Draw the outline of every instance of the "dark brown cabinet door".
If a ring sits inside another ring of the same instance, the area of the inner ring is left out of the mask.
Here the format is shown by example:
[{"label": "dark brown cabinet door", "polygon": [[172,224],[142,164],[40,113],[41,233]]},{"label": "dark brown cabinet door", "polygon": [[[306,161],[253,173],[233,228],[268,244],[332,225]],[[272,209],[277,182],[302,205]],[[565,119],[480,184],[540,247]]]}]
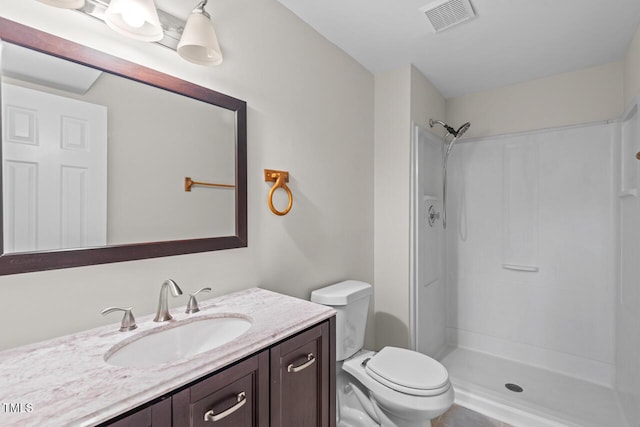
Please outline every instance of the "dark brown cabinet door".
[{"label": "dark brown cabinet door", "polygon": [[269,356],[268,351],[264,351],[200,382],[172,396],[173,409],[173,425],[183,427],[203,427],[207,426],[224,427],[267,427],[269,420],[268,360]]},{"label": "dark brown cabinet door", "polygon": [[295,426],[314,427],[329,427],[335,425],[335,394],[329,391],[335,387],[335,363],[329,363],[336,358],[331,355],[333,348],[330,342],[330,322],[325,322],[291,338],[272,348],[270,357],[271,369],[271,427],[291,427]]},{"label": "dark brown cabinet door", "polygon": [[114,422],[110,422],[104,425],[111,427],[172,427],[172,415],[171,398],[167,398],[155,404],[135,412]]}]

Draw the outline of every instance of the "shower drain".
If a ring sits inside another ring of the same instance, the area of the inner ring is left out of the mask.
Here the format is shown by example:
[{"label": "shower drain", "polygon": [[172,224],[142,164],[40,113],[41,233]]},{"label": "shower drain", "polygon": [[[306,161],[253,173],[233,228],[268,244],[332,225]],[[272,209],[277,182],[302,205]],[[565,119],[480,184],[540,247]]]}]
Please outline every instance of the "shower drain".
[{"label": "shower drain", "polygon": [[523,388],[520,386],[516,384],[510,383],[506,383],[505,386],[510,391],[518,393],[523,392]]}]

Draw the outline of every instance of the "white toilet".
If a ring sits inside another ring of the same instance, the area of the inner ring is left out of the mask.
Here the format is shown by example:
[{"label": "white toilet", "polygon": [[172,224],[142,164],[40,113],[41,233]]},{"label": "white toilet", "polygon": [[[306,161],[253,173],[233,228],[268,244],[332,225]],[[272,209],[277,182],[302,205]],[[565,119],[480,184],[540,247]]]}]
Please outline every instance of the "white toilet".
[{"label": "white toilet", "polygon": [[338,427],[430,427],[432,419],[442,414],[454,403],[454,393],[445,367],[435,360],[418,352],[394,347],[386,347],[377,353],[363,348],[364,337],[370,296],[372,291],[371,285],[363,282],[348,280],[312,292],[311,301],[332,307],[336,310],[337,408]]}]

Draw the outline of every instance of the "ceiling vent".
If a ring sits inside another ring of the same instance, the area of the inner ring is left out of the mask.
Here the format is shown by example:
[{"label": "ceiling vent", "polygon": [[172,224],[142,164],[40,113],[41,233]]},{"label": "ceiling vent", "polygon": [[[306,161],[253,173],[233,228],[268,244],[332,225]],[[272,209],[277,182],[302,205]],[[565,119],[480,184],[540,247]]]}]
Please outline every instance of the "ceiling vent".
[{"label": "ceiling vent", "polygon": [[453,26],[474,18],[475,14],[469,0],[437,0],[419,9],[424,13],[428,20],[434,33],[443,31]]}]

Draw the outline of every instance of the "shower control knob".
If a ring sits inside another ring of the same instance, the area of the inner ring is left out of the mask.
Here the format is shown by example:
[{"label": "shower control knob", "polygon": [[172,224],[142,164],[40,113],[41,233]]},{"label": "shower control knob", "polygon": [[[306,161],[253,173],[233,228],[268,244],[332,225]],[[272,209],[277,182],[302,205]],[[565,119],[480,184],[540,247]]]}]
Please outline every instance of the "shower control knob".
[{"label": "shower control knob", "polygon": [[429,209],[428,210],[428,222],[430,227],[433,227],[433,225],[440,217],[440,213],[436,211],[434,205],[430,205]]}]

